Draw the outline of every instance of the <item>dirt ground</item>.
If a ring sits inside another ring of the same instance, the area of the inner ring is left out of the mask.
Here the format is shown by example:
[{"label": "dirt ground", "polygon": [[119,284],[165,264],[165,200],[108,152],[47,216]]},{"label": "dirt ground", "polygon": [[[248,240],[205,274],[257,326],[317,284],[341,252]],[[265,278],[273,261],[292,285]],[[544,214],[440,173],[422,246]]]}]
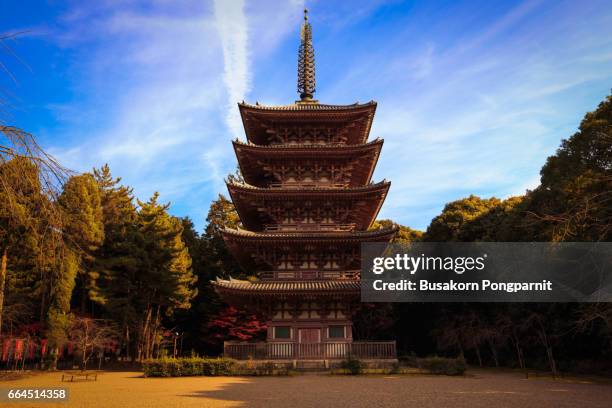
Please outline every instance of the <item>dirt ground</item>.
[{"label": "dirt ground", "polygon": [[178,407],[288,407],[292,408],[311,407],[490,407],[498,408],[507,407],[612,407],[612,385],[594,383],[582,380],[522,379],[521,374],[479,371],[465,377],[427,376],[345,376],[309,375],[286,377],[256,377],[250,378],[220,377],[145,378],[139,372],[102,372],[96,382],[61,382],[61,373],[40,373],[22,378],[0,380],[0,388],[49,387],[69,387],[69,403],[0,403],[4,407],[102,407],[106,408],[123,407],[163,408]]}]

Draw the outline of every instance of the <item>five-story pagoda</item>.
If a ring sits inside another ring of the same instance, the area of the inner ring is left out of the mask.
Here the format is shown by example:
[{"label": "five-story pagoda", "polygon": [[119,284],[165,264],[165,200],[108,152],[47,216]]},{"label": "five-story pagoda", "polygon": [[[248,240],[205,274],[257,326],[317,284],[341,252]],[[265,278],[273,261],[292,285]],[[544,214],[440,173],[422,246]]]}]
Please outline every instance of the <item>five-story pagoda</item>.
[{"label": "five-story pagoda", "polygon": [[[237,358],[249,356],[260,358],[343,358],[349,353],[355,354],[357,343],[353,344],[351,316],[358,310],[360,293],[359,278],[361,242],[390,242],[396,229],[369,230],[379,211],[390,186],[389,182],[372,183],[371,178],[384,141],[379,139],[367,142],[377,103],[342,105],[322,104],[313,99],[315,88],[315,69],[311,27],[305,10],[298,61],[298,89],[300,100],[286,106],[269,106],[240,103],[239,108],[248,142],[233,141],[233,145],[244,182],[228,181],[228,189],[244,229],[224,229],[223,236],[229,249],[247,271],[258,276],[256,281],[218,279],[213,282],[219,294],[229,303],[244,307],[257,308],[268,320],[267,343],[255,344],[225,342],[225,355]],[[369,347],[372,357],[395,358],[394,342],[383,343],[360,343],[362,351]]]}]

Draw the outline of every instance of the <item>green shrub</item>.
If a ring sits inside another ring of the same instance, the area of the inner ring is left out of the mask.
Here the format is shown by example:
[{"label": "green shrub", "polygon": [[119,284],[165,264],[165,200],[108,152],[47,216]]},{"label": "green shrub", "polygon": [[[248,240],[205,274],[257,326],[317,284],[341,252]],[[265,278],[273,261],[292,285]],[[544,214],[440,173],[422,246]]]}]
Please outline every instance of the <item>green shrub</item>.
[{"label": "green shrub", "polygon": [[272,362],[267,362],[262,364],[257,367],[257,375],[259,375],[270,376],[274,374],[275,366],[276,365]]},{"label": "green shrub", "polygon": [[435,356],[431,357],[417,359],[418,368],[429,373],[437,375],[448,375],[452,376],[465,374],[466,368],[466,363],[463,357],[453,358],[446,358]]},{"label": "green shrub", "polygon": [[290,375],[290,370],[287,364],[280,363],[276,363],[269,361],[264,362],[249,362],[248,364],[238,365],[234,371],[235,375],[246,376],[286,376]]},{"label": "green shrub", "polygon": [[360,360],[349,357],[349,358],[343,361],[341,365],[341,368],[345,369],[349,372],[348,373],[352,375],[356,375],[361,374],[363,369],[363,365],[361,361]]},{"label": "green shrub", "polygon": [[397,374],[401,372],[400,365],[399,361],[395,363],[394,362],[388,370],[388,373],[391,374]]},{"label": "green shrub", "polygon": [[398,357],[399,362],[404,366],[409,367],[418,367],[418,359],[415,353],[413,352],[410,354],[405,354]]},{"label": "green shrub", "polygon": [[168,377],[191,376],[219,376],[234,375],[235,360],[224,358],[211,358],[189,357],[187,358],[164,358],[148,360],[143,363],[144,376],[149,377]]}]

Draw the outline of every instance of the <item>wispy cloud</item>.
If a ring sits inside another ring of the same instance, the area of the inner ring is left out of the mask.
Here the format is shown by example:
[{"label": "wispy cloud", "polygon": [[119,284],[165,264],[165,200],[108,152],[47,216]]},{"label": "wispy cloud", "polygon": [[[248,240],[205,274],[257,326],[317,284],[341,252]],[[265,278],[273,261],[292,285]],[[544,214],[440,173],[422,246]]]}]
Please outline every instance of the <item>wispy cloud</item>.
[{"label": "wispy cloud", "polygon": [[[91,19],[89,13],[73,11],[68,18],[70,23],[57,37],[63,47],[76,49],[80,57],[74,69],[80,74],[75,80],[76,89],[87,89],[87,97],[50,108],[63,120],[63,111],[81,110],[81,116],[69,118],[70,144],[64,148],[60,143],[52,149],[66,164],[78,170],[85,170],[109,162],[114,173],[121,176],[125,182],[134,186],[137,196],[144,199],[158,189],[163,199],[173,202],[175,211],[202,220],[207,202],[189,202],[187,198],[192,191],[209,196],[223,184],[216,176],[232,169],[230,147],[211,155],[224,137],[219,108],[225,100],[224,88],[217,79],[223,71],[222,50],[218,40],[216,21],[212,13],[194,4],[170,14],[163,4],[158,8],[107,7],[97,10],[95,24],[89,28],[83,28]],[[74,32],[83,33],[77,37]]]},{"label": "wispy cloud", "polygon": [[216,25],[220,36],[223,52],[224,70],[223,79],[227,90],[228,102],[226,121],[234,137],[238,137],[241,133],[242,125],[236,107],[236,101],[244,100],[250,88],[250,74],[248,64],[248,53],[247,49],[248,35],[247,21],[244,10],[244,0],[214,0]]}]

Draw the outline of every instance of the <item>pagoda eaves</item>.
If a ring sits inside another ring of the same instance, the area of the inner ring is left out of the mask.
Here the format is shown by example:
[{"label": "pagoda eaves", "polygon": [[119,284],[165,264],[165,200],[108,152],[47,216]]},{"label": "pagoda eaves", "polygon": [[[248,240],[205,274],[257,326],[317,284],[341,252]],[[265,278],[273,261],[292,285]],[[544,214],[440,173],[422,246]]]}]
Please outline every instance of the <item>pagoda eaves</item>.
[{"label": "pagoda eaves", "polygon": [[[364,231],[329,231],[315,232],[311,231],[289,232],[284,231],[274,232],[256,232],[239,229],[224,228],[221,232],[228,248],[245,270],[257,270],[260,278],[265,279],[269,276],[282,279],[285,277],[289,279],[306,276],[313,278],[334,277],[339,273],[353,276],[358,274],[361,244],[371,242],[389,242],[397,232],[396,227]],[[336,264],[329,271],[325,266],[328,258],[337,258]],[[280,265],[285,262],[298,262],[293,267],[298,268],[290,271]],[[303,259],[308,259],[306,270],[300,270],[299,265],[303,264]],[[276,270],[280,272],[292,272],[269,274],[268,272]]]},{"label": "pagoda eaves", "polygon": [[[259,145],[302,143],[306,140],[313,144],[361,144],[367,141],[376,109],[377,103],[373,101],[364,104],[340,105],[328,105],[316,103],[298,103],[280,106],[269,106],[248,104],[243,102],[238,104],[247,139],[252,143]],[[311,139],[303,138],[307,133]]]},{"label": "pagoda eaves", "polygon": [[270,300],[281,301],[319,301],[323,299],[327,301],[358,301],[360,294],[360,286],[357,280],[332,280],[315,282],[311,281],[285,281],[280,283],[276,282],[259,281],[255,282],[232,279],[226,280],[217,278],[214,282],[217,288],[223,291],[225,298],[236,304],[256,304],[264,302],[269,305]]},{"label": "pagoda eaves", "polygon": [[308,231],[292,232],[256,232],[247,230],[226,228],[221,231],[225,241],[234,241],[251,242],[264,244],[293,243],[297,244],[307,242],[311,243],[318,242],[326,243],[328,242],[339,243],[384,242],[389,242],[398,231],[398,227],[392,227],[366,231],[332,232],[312,232]]},{"label": "pagoda eaves", "polygon": [[324,172],[327,176],[329,184],[333,184],[337,186],[358,186],[368,184],[371,179],[383,145],[383,140],[378,138],[370,142],[354,145],[339,145],[327,146],[318,144],[300,145],[257,145],[233,140],[233,145],[241,172],[246,182],[254,186],[263,187],[273,184],[282,184],[286,179],[285,174],[290,168],[302,167],[301,176],[294,173],[294,184],[303,184],[303,179],[318,172]]},{"label": "pagoda eaves", "polygon": [[227,183],[228,190],[236,209],[245,228],[252,231],[273,230],[353,230],[364,230],[369,228],[375,219],[384,201],[390,186],[390,182],[383,182],[356,187],[346,188],[317,187],[285,188],[280,187],[270,188],[264,188],[230,182]]},{"label": "pagoda eaves", "polygon": [[359,281],[350,280],[306,281],[290,281],[280,282],[258,281],[255,282],[233,279],[226,280],[220,279],[215,280],[219,286],[223,287],[227,290],[242,294],[255,293],[259,295],[263,294],[271,296],[275,296],[280,293],[300,295],[306,293],[313,295],[320,295],[327,296],[330,292],[334,292],[345,295],[348,294],[359,295],[360,291]]}]

